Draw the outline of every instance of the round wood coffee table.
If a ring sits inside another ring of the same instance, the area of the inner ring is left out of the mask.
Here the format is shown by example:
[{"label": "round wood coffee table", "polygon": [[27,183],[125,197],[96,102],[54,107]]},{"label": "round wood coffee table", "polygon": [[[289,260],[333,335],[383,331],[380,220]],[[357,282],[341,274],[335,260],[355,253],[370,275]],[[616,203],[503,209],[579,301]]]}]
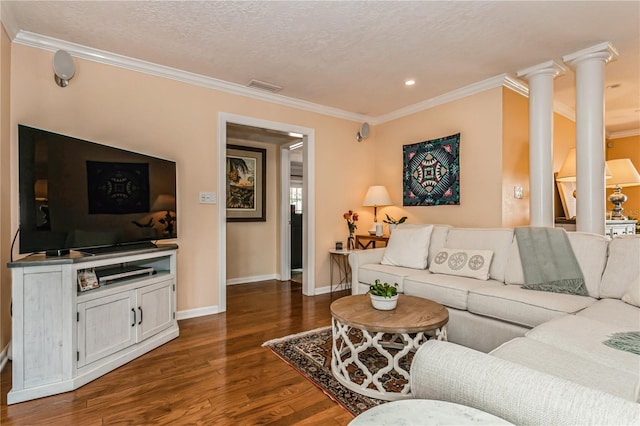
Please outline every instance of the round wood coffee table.
[{"label": "round wood coffee table", "polygon": [[348,296],[338,299],[331,304],[333,344],[331,366],[334,377],[347,388],[370,397],[387,400],[411,399],[408,355],[429,339],[446,340],[446,326],[449,316],[445,307],[431,300],[400,294],[396,309],[389,311],[375,310],[371,305],[369,294]]}]

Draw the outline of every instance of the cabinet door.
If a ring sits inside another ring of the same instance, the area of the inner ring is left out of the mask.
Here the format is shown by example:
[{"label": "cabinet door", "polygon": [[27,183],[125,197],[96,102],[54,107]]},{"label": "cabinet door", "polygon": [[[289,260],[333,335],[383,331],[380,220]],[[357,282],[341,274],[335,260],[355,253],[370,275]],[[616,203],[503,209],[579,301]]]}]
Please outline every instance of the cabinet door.
[{"label": "cabinet door", "polygon": [[127,291],[120,293],[78,304],[78,345],[79,351],[78,368],[105,357],[129,346],[136,342],[136,331],[139,318],[135,303],[135,291]]},{"label": "cabinet door", "polygon": [[146,339],[171,326],[173,320],[173,279],[165,281],[138,289],[138,322],[139,326],[137,342]]}]

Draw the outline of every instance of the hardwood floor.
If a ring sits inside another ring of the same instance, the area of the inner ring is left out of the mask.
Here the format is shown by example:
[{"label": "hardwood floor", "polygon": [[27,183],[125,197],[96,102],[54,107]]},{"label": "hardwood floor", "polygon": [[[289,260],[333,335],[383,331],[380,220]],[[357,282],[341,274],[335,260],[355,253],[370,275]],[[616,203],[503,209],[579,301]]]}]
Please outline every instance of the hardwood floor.
[{"label": "hardwood floor", "polygon": [[8,406],[5,398],[11,386],[11,363],[6,366],[1,374],[0,425],[131,425],[164,424],[178,425],[331,424],[346,425],[353,416],[331,400],[319,389],[261,345],[264,341],[331,324],[329,306],[332,301],[348,293],[343,292],[312,297],[303,296],[298,283],[269,281],[260,283],[229,286],[227,290],[227,313],[180,321],[180,337],[72,392]]}]

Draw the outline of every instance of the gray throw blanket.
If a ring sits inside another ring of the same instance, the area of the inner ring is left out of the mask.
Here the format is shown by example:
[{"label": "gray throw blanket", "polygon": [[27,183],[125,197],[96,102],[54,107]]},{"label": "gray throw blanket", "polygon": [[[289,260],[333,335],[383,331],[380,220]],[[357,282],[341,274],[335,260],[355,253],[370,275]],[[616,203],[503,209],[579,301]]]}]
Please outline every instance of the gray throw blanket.
[{"label": "gray throw blanket", "polygon": [[572,248],[565,230],[561,228],[533,227],[517,227],[515,231],[526,284],[522,288],[526,289],[588,296],[583,275]]}]

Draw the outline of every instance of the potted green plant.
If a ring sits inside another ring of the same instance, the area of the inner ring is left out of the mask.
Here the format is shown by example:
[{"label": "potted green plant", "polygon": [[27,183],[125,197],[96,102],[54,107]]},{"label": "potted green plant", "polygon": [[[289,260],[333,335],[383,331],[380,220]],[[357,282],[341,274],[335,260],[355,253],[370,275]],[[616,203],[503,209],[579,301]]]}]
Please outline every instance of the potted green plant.
[{"label": "potted green plant", "polygon": [[381,283],[379,279],[376,279],[373,285],[370,285],[369,292],[372,305],[375,309],[382,310],[392,310],[396,308],[398,297],[397,289],[398,285],[396,282],[393,286],[387,283]]},{"label": "potted green plant", "polygon": [[387,219],[382,221],[388,224],[389,230],[389,234],[391,234],[393,230],[396,226],[405,222],[407,218],[406,216],[401,217],[399,220],[397,220],[387,214],[385,214],[385,215]]}]

